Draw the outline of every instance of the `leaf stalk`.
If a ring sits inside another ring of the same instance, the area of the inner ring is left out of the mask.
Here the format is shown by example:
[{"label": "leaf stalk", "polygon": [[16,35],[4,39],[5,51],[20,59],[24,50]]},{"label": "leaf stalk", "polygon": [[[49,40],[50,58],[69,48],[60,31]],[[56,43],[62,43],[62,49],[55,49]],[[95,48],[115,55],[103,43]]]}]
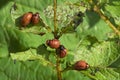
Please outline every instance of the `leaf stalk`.
[{"label": "leaf stalk", "polygon": [[98,13],[100,16],[109,26],[117,35],[120,35],[120,31],[114,26],[106,16],[102,13],[97,5],[94,6],[94,11]]}]

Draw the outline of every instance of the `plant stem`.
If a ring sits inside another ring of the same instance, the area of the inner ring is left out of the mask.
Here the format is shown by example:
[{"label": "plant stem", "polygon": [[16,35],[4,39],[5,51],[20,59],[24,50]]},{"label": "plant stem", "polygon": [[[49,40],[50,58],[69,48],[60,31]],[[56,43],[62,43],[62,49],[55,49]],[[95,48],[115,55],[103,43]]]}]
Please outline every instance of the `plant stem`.
[{"label": "plant stem", "polygon": [[58,80],[62,80],[61,68],[60,64],[60,60],[59,56],[57,56],[56,67]]},{"label": "plant stem", "polygon": [[54,36],[56,39],[57,35],[57,14],[56,16],[57,12],[57,0],[54,0]]},{"label": "plant stem", "polygon": [[[54,38],[55,38],[59,37],[57,35],[57,14],[56,16],[57,12],[57,0],[54,0]],[[61,68],[60,63],[60,59],[58,55],[56,58],[57,59],[56,62],[56,67],[58,80],[62,80]]]},{"label": "plant stem", "polygon": [[103,20],[109,25],[112,30],[114,30],[114,32],[118,35],[120,35],[120,31],[114,26],[106,16],[102,13],[97,5],[94,5],[94,11],[98,13]]}]

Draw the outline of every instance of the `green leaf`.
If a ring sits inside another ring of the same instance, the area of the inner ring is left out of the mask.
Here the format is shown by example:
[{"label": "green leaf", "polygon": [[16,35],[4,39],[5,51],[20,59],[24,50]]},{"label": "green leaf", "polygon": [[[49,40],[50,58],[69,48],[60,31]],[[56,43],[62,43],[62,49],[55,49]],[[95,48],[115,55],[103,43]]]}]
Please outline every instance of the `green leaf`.
[{"label": "green leaf", "polygon": [[104,69],[100,69],[97,73],[96,71],[95,78],[96,76],[97,80],[111,80],[109,79],[115,80],[119,80],[119,73],[116,73],[118,72],[113,69],[107,68],[109,69],[105,68]]},{"label": "green leaf", "polygon": [[100,17],[97,13],[90,11],[86,11],[86,15],[85,16],[82,24],[78,26],[78,28],[76,30],[79,37],[81,38],[89,35],[92,36],[96,37],[99,41],[104,40],[105,40],[109,37],[105,37],[108,36],[108,35],[111,31],[111,29]]},{"label": "green leaf", "polygon": [[76,36],[76,33],[71,33],[73,34],[65,34],[61,37],[60,38],[61,45],[62,43],[64,45],[66,49],[70,50],[74,50],[76,48],[76,44],[78,44],[80,39]]},{"label": "green leaf", "polygon": [[81,80],[79,79],[86,80],[93,80],[89,78],[80,73],[81,72],[75,71],[71,71],[70,69],[70,71],[63,73],[63,79],[66,80]]},{"label": "green leaf", "polygon": [[118,24],[119,26],[120,22],[120,18],[119,20],[120,16],[119,13],[120,15],[120,11],[118,10],[120,7],[120,1],[119,0],[115,1],[113,0],[111,1],[107,4],[105,5],[103,10],[106,15],[110,17],[114,18],[114,19],[117,25]]},{"label": "green leaf", "polygon": [[120,3],[119,5],[113,4],[115,5],[106,5],[105,8],[111,15],[112,17],[116,17],[119,16],[120,12],[118,9],[120,8],[120,5],[119,7]]},{"label": "green leaf", "polygon": [[[16,79],[23,80],[47,80],[47,79],[51,80],[55,79],[56,80],[56,72],[49,66],[44,66],[39,63],[40,61],[27,61],[23,62],[21,61],[22,62],[18,61],[14,62],[13,60],[9,58],[10,59],[6,58],[2,58],[1,60],[0,58],[0,66],[1,64],[0,71],[0,75],[1,73],[0,79],[5,80],[9,80],[7,79],[12,80]],[[47,74],[47,78],[46,76]]]},{"label": "green leaf", "polygon": [[35,48],[36,47],[40,44],[42,43],[40,37],[40,36],[29,33],[20,32],[20,31],[15,29],[9,28],[6,29],[9,36],[9,48],[10,52],[14,52],[23,51],[29,49],[31,47]]},{"label": "green leaf", "polygon": [[[33,2],[35,2],[31,5],[32,4],[28,4],[28,1],[22,1],[17,0],[16,3],[15,5],[14,2],[15,1],[12,1],[6,2],[6,5],[4,5],[4,8],[0,8],[0,18],[1,16],[0,25],[1,32],[0,34],[1,40],[0,38],[1,47],[0,49],[1,55],[0,57],[3,57],[8,56],[8,52],[17,52],[26,50],[30,48],[36,48],[41,44],[45,42],[47,38],[49,38],[48,36],[43,38],[44,39],[40,39],[42,38],[41,36],[30,33],[27,32],[23,30],[23,31],[18,30],[17,25],[16,27],[15,21],[16,17],[20,17],[22,15],[26,12],[31,11],[35,12],[39,11],[38,12],[44,9],[46,7],[40,6],[39,5],[38,3],[36,6],[33,5],[35,4],[40,2],[36,1],[32,1]],[[46,3],[48,4],[52,2],[50,1],[40,1],[45,4],[43,5],[46,6],[47,6]],[[15,6],[16,4],[16,8],[14,11],[14,4]],[[36,28],[36,30],[40,29],[38,28],[40,27]],[[3,1],[4,2],[3,0],[1,3],[1,5]],[[43,14],[42,16],[44,17]],[[30,0],[29,3],[30,2],[31,2]],[[46,32],[45,30],[44,32]],[[34,8],[31,8],[32,7]]]},{"label": "green leaf", "polygon": [[[99,68],[97,72],[95,72],[96,77],[95,75],[95,77],[99,80],[109,80],[111,78],[117,80],[118,80],[119,75],[120,74],[113,69],[114,68],[116,68],[117,69],[119,65],[117,61],[118,59],[119,61],[120,45],[117,43],[115,43],[119,41],[119,39],[111,39],[109,42],[109,40],[107,41],[94,43],[92,46],[87,39],[86,42],[84,39],[79,45],[74,53],[73,53],[75,56],[74,60],[75,62],[79,60],[86,60],[84,61],[88,62],[89,65],[94,68],[97,67]],[[90,72],[88,71],[91,75],[91,70]],[[109,74],[109,78],[108,76]]]},{"label": "green leaf", "polygon": [[119,53],[120,45],[119,45],[115,42],[116,40],[113,42],[113,41],[99,42],[101,43],[96,42],[98,43],[94,43],[94,45],[88,44],[90,43],[86,44],[84,44],[88,42],[84,40],[84,41],[80,43],[75,52],[75,61],[76,61],[80,59],[86,60],[90,65],[91,63],[91,66],[99,66],[100,65],[105,66],[109,66],[117,57],[118,59],[119,54],[117,53]]},{"label": "green leaf", "polygon": [[2,27],[0,27],[0,57],[4,57],[8,56],[8,47],[5,36],[4,35],[4,31]]},{"label": "green leaf", "polygon": [[[37,54],[37,50],[35,49],[30,49],[24,52],[17,52],[16,54],[12,53],[11,52],[11,56],[13,60],[24,61],[30,61],[39,60],[42,65],[54,65],[46,59],[45,58],[44,56],[40,55]],[[45,53],[44,52],[44,54],[45,54]],[[48,56],[48,58],[49,58],[49,57]]]}]

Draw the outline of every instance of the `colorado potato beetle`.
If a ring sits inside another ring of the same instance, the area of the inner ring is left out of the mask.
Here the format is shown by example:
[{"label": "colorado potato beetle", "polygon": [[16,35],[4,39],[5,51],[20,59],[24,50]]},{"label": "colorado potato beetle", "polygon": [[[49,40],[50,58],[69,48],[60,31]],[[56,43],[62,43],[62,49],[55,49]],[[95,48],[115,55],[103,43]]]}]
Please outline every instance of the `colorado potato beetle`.
[{"label": "colorado potato beetle", "polygon": [[37,11],[34,15],[33,13],[32,19],[33,20],[31,20],[34,25],[39,23],[40,19],[39,13]]},{"label": "colorado potato beetle", "polygon": [[51,40],[47,40],[46,43],[49,47],[56,49],[59,48],[60,44],[60,41],[57,39],[53,39]]},{"label": "colorado potato beetle", "polygon": [[22,17],[21,20],[21,24],[24,28],[25,27],[31,22],[31,20],[33,13],[31,12],[27,12],[29,13],[25,13]]},{"label": "colorado potato beetle", "polygon": [[67,53],[67,49],[62,45],[60,45],[60,47],[55,51],[57,51],[57,55],[61,58],[64,58],[65,57]]},{"label": "colorado potato beetle", "polygon": [[85,70],[89,68],[88,62],[87,64],[85,61],[81,60],[79,61],[77,61],[74,65],[74,69],[77,70]]}]

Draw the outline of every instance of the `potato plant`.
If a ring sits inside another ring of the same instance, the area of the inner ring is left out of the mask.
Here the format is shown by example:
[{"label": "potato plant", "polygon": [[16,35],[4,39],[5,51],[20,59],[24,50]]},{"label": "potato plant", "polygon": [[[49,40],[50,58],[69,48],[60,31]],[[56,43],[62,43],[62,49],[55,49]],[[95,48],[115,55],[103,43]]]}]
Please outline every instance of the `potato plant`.
[{"label": "potato plant", "polygon": [[120,0],[1,0],[0,5],[0,66],[0,80],[120,80],[120,40],[120,9],[119,11],[120,5]]}]

